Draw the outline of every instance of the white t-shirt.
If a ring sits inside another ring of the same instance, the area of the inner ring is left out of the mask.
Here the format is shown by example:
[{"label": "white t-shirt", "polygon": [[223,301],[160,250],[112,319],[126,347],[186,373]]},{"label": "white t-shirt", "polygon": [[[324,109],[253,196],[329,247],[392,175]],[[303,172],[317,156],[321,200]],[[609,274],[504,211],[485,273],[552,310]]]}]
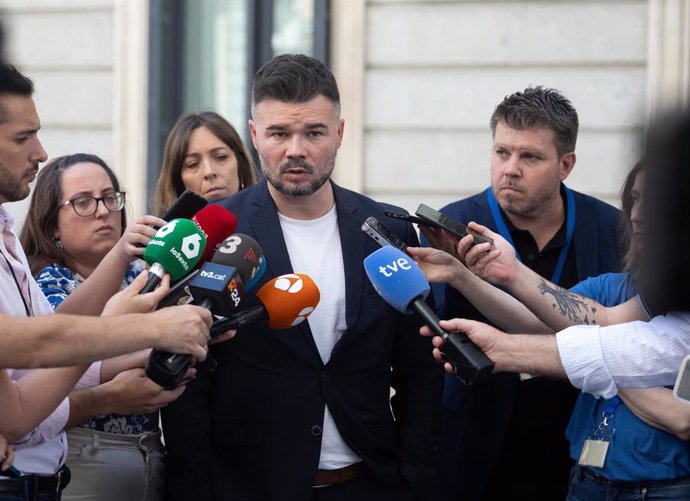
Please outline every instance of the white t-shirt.
[{"label": "white t-shirt", "polygon": [[[294,273],[304,273],[313,279],[320,291],[320,300],[318,306],[307,319],[315,342],[322,360],[326,364],[330,359],[332,350],[346,329],[345,310],[345,277],[341,243],[337,222],[337,216],[335,205],[326,215],[314,220],[296,220],[278,214],[290,260]],[[362,460],[347,445],[340,434],[326,405],[323,425],[319,469],[337,469]]]}]

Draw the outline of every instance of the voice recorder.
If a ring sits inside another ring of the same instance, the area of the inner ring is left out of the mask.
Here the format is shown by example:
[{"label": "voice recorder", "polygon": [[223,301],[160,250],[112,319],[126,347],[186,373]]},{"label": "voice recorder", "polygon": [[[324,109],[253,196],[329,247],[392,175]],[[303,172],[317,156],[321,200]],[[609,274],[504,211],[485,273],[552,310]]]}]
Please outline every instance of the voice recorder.
[{"label": "voice recorder", "polygon": [[390,245],[406,253],[407,245],[403,240],[373,217],[368,217],[361,226],[361,228],[365,233],[382,246]]}]

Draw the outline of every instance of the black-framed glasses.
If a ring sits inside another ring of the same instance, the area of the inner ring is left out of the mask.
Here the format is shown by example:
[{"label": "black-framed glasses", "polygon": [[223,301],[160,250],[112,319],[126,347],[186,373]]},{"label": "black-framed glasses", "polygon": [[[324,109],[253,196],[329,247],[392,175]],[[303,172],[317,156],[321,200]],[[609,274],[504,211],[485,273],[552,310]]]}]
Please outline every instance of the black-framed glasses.
[{"label": "black-framed glasses", "polygon": [[106,209],[111,212],[118,212],[123,209],[125,201],[125,192],[113,192],[100,197],[96,197],[89,195],[81,195],[73,198],[65,202],[62,206],[71,205],[76,214],[83,217],[87,217],[92,215],[97,211],[98,203],[102,202]]}]

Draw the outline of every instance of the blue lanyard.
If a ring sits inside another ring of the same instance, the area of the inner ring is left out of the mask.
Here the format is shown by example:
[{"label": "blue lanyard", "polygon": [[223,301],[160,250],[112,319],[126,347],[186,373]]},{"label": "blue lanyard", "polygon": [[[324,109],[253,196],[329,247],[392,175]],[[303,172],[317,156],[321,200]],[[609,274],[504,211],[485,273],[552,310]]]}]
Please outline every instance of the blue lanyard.
[{"label": "blue lanyard", "polygon": [[[564,186],[566,197],[566,242],[562,249],[555,269],[551,280],[554,284],[558,284],[562,274],[566,259],[572,240],[575,224],[575,205],[574,196],[571,190]],[[502,237],[509,242],[515,250],[515,245],[503,217],[499,206],[490,187],[487,191],[487,197],[492,216],[495,224]],[[516,249],[516,256],[518,260],[522,259]]]},{"label": "blue lanyard", "polygon": [[616,395],[610,399],[604,411],[604,415],[609,417],[613,415],[618,407],[622,402],[620,398]]},{"label": "blue lanyard", "polygon": [[[595,427],[592,433],[591,437],[596,440],[604,440],[608,442],[611,442],[615,430],[613,421],[615,412],[622,402],[620,398],[617,395],[610,399],[601,415],[600,421],[595,418]],[[596,410],[598,406],[594,406],[595,417],[596,415]]]}]

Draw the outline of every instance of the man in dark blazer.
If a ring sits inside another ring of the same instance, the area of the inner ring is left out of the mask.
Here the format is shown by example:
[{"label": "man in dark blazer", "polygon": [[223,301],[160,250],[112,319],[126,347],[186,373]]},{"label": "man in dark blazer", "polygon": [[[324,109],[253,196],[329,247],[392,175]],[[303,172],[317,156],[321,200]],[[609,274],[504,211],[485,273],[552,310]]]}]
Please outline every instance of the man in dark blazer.
[{"label": "man in dark blazer", "polygon": [[[491,119],[493,137],[491,187],[483,192],[444,207],[442,212],[461,222],[475,221],[507,237],[524,264],[566,289],[588,277],[619,270],[624,246],[620,236],[620,214],[617,209],[591,197],[570,190],[562,183],[575,166],[575,146],[578,128],[577,113],[569,101],[556,90],[534,87],[507,97],[497,107]],[[444,392],[444,439],[438,471],[439,499],[471,501],[552,501],[565,499],[571,463],[564,432],[578,392],[566,383],[542,378],[523,380],[517,374],[494,374],[487,382],[465,389],[455,377],[447,375]],[[466,318],[487,321],[457,290],[447,286],[436,290],[441,318]]]},{"label": "man in dark blazer", "polygon": [[[318,60],[302,55],[284,55],[271,60],[256,74],[253,85],[250,133],[267,180],[219,202],[238,217],[237,233],[252,235],[262,247],[268,268],[256,290],[273,277],[295,272],[308,274],[320,289],[321,301],[307,321],[286,330],[273,330],[260,321],[240,328],[227,348],[210,348],[218,369],[193,381],[179,400],[162,413],[168,456],[167,478],[169,498],[177,500],[423,499],[431,492],[435,463],[433,450],[440,433],[442,371],[432,358],[430,340],[419,335],[420,322],[413,316],[400,314],[380,298],[364,274],[363,259],[379,247],[359,229],[369,215],[383,220],[385,205],[335,185],[330,178],[343,131],[337,86],[331,72]],[[412,244],[418,241],[411,225],[386,219],[390,229]],[[248,296],[241,301],[241,310],[257,303]]]}]

